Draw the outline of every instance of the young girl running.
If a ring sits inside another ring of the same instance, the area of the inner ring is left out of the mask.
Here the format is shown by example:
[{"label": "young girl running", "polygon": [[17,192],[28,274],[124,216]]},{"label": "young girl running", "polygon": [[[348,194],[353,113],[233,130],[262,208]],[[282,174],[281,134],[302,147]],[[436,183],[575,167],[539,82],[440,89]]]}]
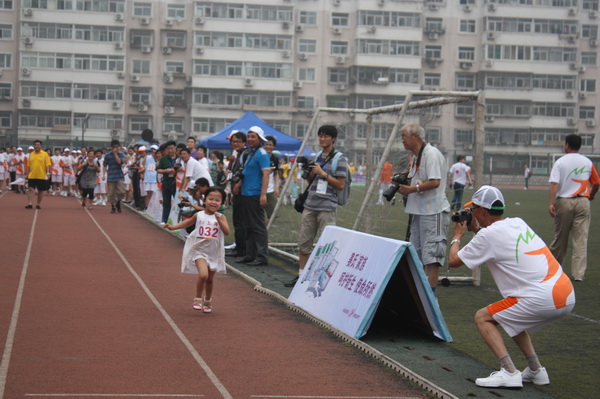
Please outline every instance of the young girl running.
[{"label": "young girl running", "polygon": [[[181,273],[199,274],[196,287],[196,297],[193,301],[193,308],[208,313],[212,312],[212,302],[213,280],[216,272],[226,273],[224,254],[224,235],[229,235],[230,229],[225,215],[217,212],[226,199],[226,194],[222,188],[213,186],[205,192],[204,205],[204,210],[195,214],[189,219],[175,225],[165,224],[165,228],[171,230],[182,229],[195,224],[195,229],[187,238],[183,251]],[[204,290],[206,291],[203,297]]]}]

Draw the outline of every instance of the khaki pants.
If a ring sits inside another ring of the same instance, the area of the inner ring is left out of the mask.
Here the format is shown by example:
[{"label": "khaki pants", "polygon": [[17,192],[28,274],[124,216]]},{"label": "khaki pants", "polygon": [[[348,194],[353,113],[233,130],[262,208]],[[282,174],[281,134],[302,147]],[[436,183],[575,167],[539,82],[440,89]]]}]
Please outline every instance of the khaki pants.
[{"label": "khaki pants", "polygon": [[107,184],[107,194],[108,200],[111,204],[115,204],[124,198],[125,192],[124,181],[108,181]]},{"label": "khaki pants", "polygon": [[555,227],[555,237],[550,246],[550,250],[554,256],[561,265],[566,254],[568,246],[570,232],[572,237],[572,255],[571,274],[574,279],[583,279],[587,266],[587,244],[591,217],[590,202],[587,197],[578,197],[574,198],[559,198],[555,200],[556,216],[554,221]]}]

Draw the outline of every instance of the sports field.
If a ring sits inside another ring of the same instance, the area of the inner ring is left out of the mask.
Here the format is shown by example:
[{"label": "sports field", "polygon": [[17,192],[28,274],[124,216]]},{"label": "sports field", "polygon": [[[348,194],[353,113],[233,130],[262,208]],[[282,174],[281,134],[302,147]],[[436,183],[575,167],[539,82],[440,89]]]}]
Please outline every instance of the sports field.
[{"label": "sports field", "polygon": [[[549,371],[552,384],[537,391],[529,388],[519,391],[496,390],[492,393],[476,387],[472,381],[453,380],[460,370],[474,379],[488,374],[498,368],[497,361],[482,340],[472,322],[472,318],[476,310],[500,299],[500,295],[486,267],[482,267],[481,284],[478,288],[468,283],[454,283],[449,287],[438,287],[439,303],[454,342],[446,344],[420,338],[412,332],[401,332],[396,335],[375,331],[368,334],[363,340],[387,355],[391,356],[459,397],[493,397],[530,398],[534,397],[583,398],[597,397],[600,384],[598,377],[600,370],[597,359],[600,352],[600,237],[596,232],[600,231],[600,202],[595,200],[592,204],[593,217],[590,232],[588,254],[588,269],[585,282],[575,284],[577,304],[572,314],[532,335],[532,339],[542,363]],[[548,245],[553,237],[553,221],[548,213],[548,192],[546,188],[533,188],[527,191],[520,189],[502,189],[507,203],[506,217],[522,217]],[[297,268],[294,262],[280,259],[271,262],[282,270],[252,270],[241,265],[231,264],[261,281],[264,285],[287,297],[290,291],[280,284]],[[380,235],[402,238],[406,230],[406,217],[402,204],[396,203],[394,207],[387,203],[380,212],[385,214],[385,220],[394,219],[395,224],[382,223],[377,227],[388,226],[389,231],[379,231]],[[435,372],[435,363],[421,360],[436,357],[446,357],[453,370],[444,375]],[[519,350],[505,334],[510,352],[518,368],[522,369],[527,366]],[[282,220],[299,220],[299,215],[290,207],[282,207]],[[349,214],[358,210],[357,203],[352,201],[339,212]],[[470,271],[465,267],[452,271],[452,275],[470,276]],[[352,196],[364,196],[364,187],[352,187]],[[298,226],[287,222],[286,231],[293,237]],[[562,265],[570,277],[570,252]],[[345,227],[351,227],[350,218],[346,218],[339,224]],[[402,349],[410,346],[414,352],[403,356]],[[474,191],[465,190],[464,201],[469,200]],[[452,355],[453,351],[467,356]]]}]

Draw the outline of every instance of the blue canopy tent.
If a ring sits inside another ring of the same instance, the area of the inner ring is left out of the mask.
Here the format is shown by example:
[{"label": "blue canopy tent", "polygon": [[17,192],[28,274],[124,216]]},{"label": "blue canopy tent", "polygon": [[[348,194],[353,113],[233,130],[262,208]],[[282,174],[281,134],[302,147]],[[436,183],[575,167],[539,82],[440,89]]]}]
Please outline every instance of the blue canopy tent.
[{"label": "blue canopy tent", "polygon": [[[231,149],[230,141],[227,138],[234,129],[246,133],[249,128],[253,126],[258,126],[262,128],[266,136],[273,136],[277,141],[276,150],[285,155],[296,155],[302,143],[303,142],[285,134],[274,128],[269,125],[252,111],[247,111],[244,115],[224,128],[210,136],[199,141],[199,144],[203,145],[209,149]],[[314,152],[309,148],[304,148],[304,155],[309,156]]]}]

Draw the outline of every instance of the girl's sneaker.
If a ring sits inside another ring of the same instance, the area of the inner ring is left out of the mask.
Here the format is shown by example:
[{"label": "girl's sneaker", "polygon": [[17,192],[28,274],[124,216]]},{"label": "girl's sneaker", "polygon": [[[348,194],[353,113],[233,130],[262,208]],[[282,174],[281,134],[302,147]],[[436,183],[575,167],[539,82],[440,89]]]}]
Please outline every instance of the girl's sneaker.
[{"label": "girl's sneaker", "polygon": [[203,299],[201,298],[194,298],[193,303],[193,309],[198,310],[203,310]]},{"label": "girl's sneaker", "polygon": [[212,311],[212,304],[211,299],[204,299],[204,303],[202,309],[204,313],[211,313]]}]

